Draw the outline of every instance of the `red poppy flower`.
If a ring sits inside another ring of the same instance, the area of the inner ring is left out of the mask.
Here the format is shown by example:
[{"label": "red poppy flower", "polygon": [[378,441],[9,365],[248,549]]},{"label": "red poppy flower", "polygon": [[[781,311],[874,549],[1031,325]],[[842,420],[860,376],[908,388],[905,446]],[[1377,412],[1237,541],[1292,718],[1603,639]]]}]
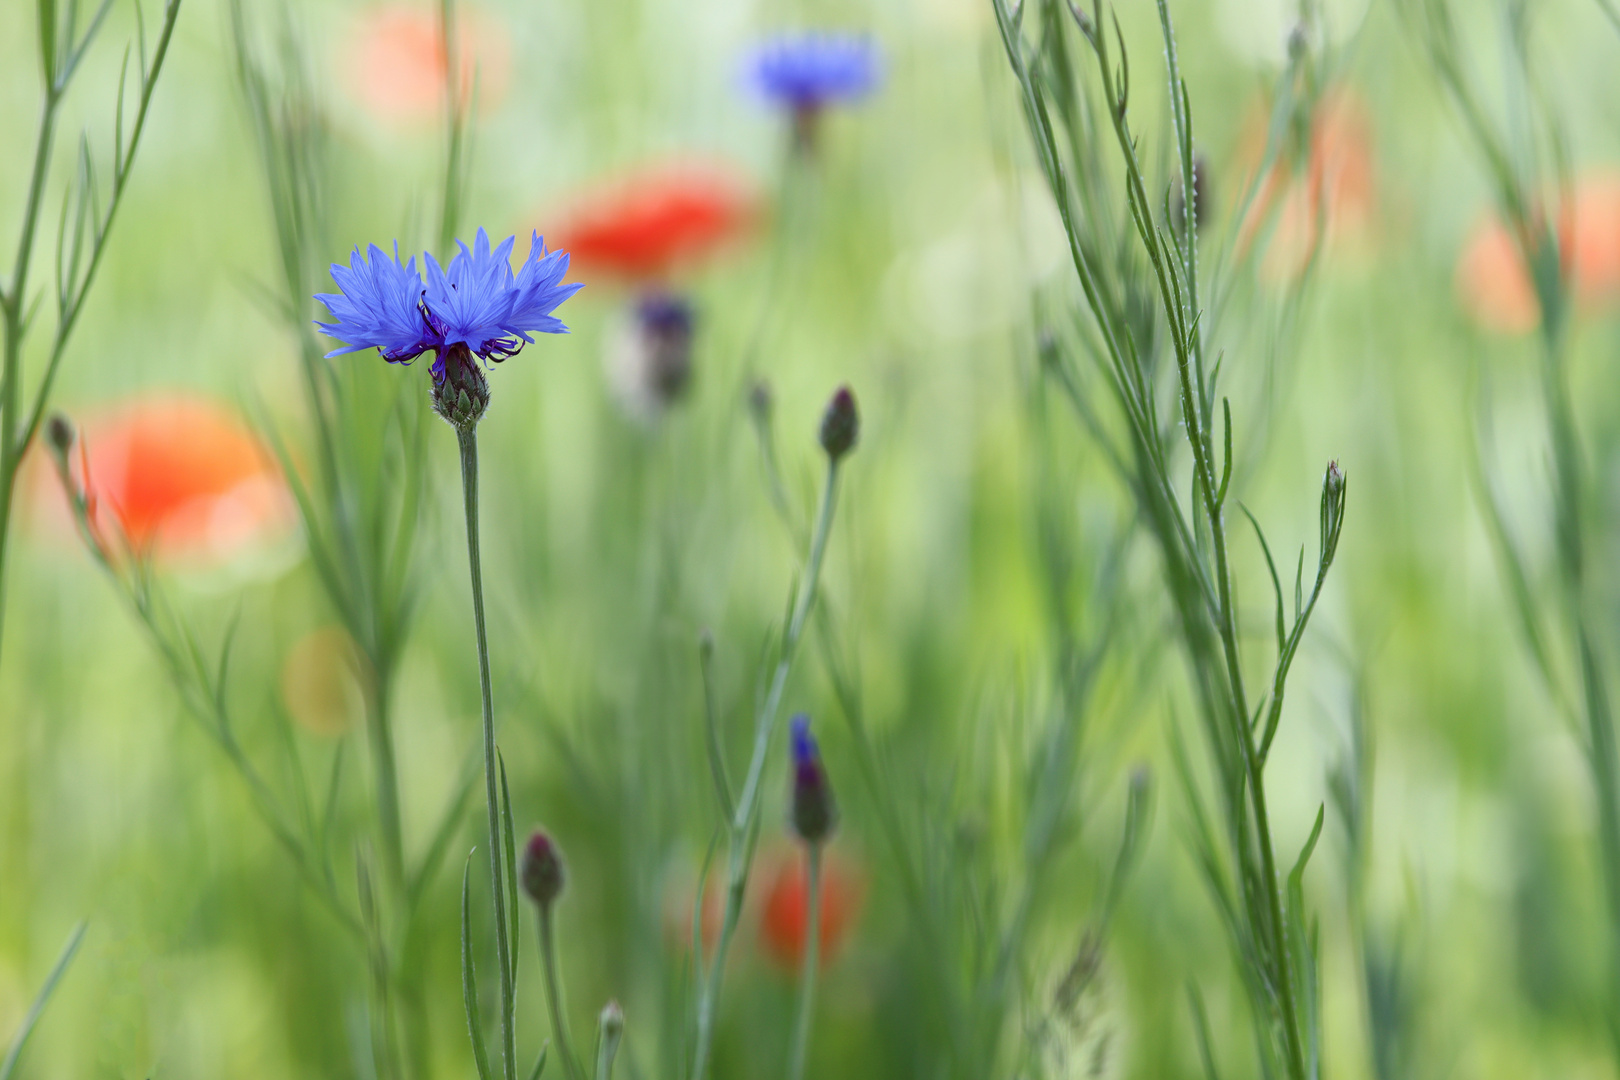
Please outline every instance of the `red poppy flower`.
[{"label": "red poppy flower", "polygon": [[[1581,178],[1563,201],[1559,219],[1560,256],[1576,306],[1589,311],[1620,303],[1620,174],[1602,173]],[[1455,278],[1461,305],[1486,329],[1503,333],[1527,333],[1540,322],[1540,305],[1516,239],[1495,215],[1486,215],[1476,225],[1459,259]]]},{"label": "red poppy flower", "polygon": [[[355,44],[343,69],[355,94],[372,113],[393,122],[436,122],[443,114],[449,63],[436,7],[419,7],[398,4],[373,8],[361,16],[355,31]],[[508,37],[483,12],[462,8],[456,22],[458,84],[461,100],[470,101],[476,87],[480,108],[490,107],[505,97],[510,68]]]},{"label": "red poppy flower", "polygon": [[72,457],[92,506],[93,523],[105,533],[115,523],[134,548],[165,558],[222,558],[289,525],[292,512],[283,480],[262,443],[228,411],[202,399],[164,396],[130,404],[85,425],[81,447]]},{"label": "red poppy flower", "polygon": [[[772,859],[763,872],[765,884],[761,921],[761,941],[770,958],[787,970],[798,971],[803,961],[809,927],[807,870],[802,850]],[[823,851],[821,874],[821,896],[819,958],[823,966],[835,954],[857,918],[864,896],[864,882],[858,866],[828,850]]]},{"label": "red poppy flower", "polygon": [[[1375,212],[1376,187],[1371,122],[1358,94],[1342,87],[1322,97],[1310,122],[1304,167],[1296,171],[1284,155],[1279,157],[1262,183],[1239,233],[1239,250],[1245,249],[1274,214],[1275,219],[1260,266],[1262,276],[1278,282],[1298,276],[1322,246],[1364,239]],[[1269,116],[1257,110],[1249,124],[1242,154],[1251,173],[1263,155]]]},{"label": "red poppy flower", "polygon": [[707,255],[743,234],[756,218],[756,201],[745,185],[729,171],[712,163],[655,166],[594,190],[561,216],[563,224],[548,233],[554,246],[568,250],[578,273],[586,277],[599,274],[637,281],[663,278],[677,267]]}]

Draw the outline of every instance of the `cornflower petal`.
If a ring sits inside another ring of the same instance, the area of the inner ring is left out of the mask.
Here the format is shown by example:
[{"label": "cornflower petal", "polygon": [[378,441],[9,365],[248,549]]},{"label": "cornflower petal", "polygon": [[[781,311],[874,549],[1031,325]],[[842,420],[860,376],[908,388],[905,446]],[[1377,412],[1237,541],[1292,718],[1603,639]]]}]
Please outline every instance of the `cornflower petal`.
[{"label": "cornflower petal", "polygon": [[464,344],[473,352],[485,358],[496,352],[509,353],[513,351],[506,326],[516,297],[509,260],[514,238],[509,238],[492,252],[487,233],[480,227],[471,250],[464,242],[458,241],[459,253],[442,269],[431,253],[425,254],[427,273],[426,306],[442,335],[445,346]]},{"label": "cornflower petal", "polygon": [[561,283],[569,268],[569,255],[564,251],[548,251],[539,233],[532,233],[530,254],[515,279],[513,306],[504,328],[506,332],[531,343],[530,332],[568,333],[567,326],[549,314],[582,287],[582,283]]},{"label": "cornflower petal", "polygon": [[750,57],[745,71],[748,83],[767,100],[795,109],[813,109],[834,101],[855,101],[868,95],[878,84],[881,74],[880,56],[875,42],[868,37],[825,33],[778,37],[759,47]]},{"label": "cornflower petal", "polygon": [[335,320],[330,323],[315,322],[322,332],[346,344],[326,355],[331,357],[376,347],[389,362],[408,362],[425,350],[437,348],[442,343],[423,318],[420,306],[424,287],[413,256],[406,264],[400,264],[397,241],[393,257],[373,243],[364,256],[356,246],[348,266],[333,263],[330,271],[341,292],[315,295]]}]

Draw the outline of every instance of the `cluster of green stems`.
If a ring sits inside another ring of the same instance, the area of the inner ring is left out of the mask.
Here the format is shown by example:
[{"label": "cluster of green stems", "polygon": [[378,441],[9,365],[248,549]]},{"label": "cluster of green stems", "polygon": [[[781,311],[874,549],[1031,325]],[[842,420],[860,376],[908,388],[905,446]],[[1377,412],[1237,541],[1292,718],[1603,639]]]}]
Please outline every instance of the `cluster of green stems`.
[{"label": "cluster of green stems", "polygon": [[[1266,760],[1281,719],[1287,675],[1335,554],[1343,520],[1345,484],[1337,466],[1328,467],[1321,500],[1321,551],[1308,601],[1303,596],[1303,552],[1291,626],[1275,569],[1277,653],[1267,691],[1253,708],[1246,686],[1227,527],[1234,439],[1230,405],[1223,401],[1223,437],[1217,446],[1214,418],[1216,370],[1205,363],[1207,332],[1200,303],[1191,98],[1180,75],[1175,36],[1165,0],[1157,3],[1165,47],[1177,179],[1190,205],[1181,223],[1156,215],[1130,124],[1130,69],[1119,27],[1099,0],[1088,13],[1053,0],[1014,6],[996,0],[996,15],[1040,166],[1057,203],[1089,318],[1076,320],[1076,330],[1100,365],[1125,423],[1127,447],[1120,450],[1098,419],[1059,347],[1049,349],[1049,367],[1118,470],[1159,549],[1191,670],[1222,812],[1224,856],[1205,820],[1191,766],[1183,769],[1195,814],[1198,857],[1241,959],[1262,1055],[1292,1080],[1317,1076],[1319,1048],[1314,940],[1296,891],[1315,833],[1285,884],[1279,869],[1264,781]],[[1169,339],[1180,425],[1192,465],[1191,497],[1184,504],[1173,481],[1173,431],[1159,419],[1152,356],[1162,339]],[[1123,168],[1127,241],[1109,236],[1099,220],[1108,212],[1096,130],[1101,129]],[[1069,49],[1075,33],[1095,61],[1100,97],[1094,108]],[[1023,22],[1030,7],[1037,9],[1038,46],[1027,40]]]}]

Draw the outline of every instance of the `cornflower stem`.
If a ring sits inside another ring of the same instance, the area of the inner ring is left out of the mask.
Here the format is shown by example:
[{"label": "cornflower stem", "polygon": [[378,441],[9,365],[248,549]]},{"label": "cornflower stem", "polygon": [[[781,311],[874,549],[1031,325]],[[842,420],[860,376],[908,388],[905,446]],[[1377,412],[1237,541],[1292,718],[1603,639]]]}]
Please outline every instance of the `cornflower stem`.
[{"label": "cornflower stem", "polygon": [[565,1019],[560,977],[554,942],[552,904],[541,904],[538,911],[539,931],[539,945],[552,1033],[569,1080],[584,1080],[584,1074],[572,1048]]},{"label": "cornflower stem", "polygon": [[502,859],[503,843],[501,834],[491,678],[481,574],[478,489],[478,457],[475,425],[457,426],[462,470],[470,573],[479,664],[486,787],[488,842],[501,996],[501,1053],[506,1080],[517,1080],[517,1069],[512,1005],[514,994]]},{"label": "cornflower stem", "polygon": [[797,646],[815,599],[836,501],[839,460],[829,457],[827,476],[811,542],[805,574],[784,634],[779,657],[767,695],[756,719],[755,742],[747,776],[729,827],[729,844],[727,906],[707,977],[703,982],[697,1016],[697,1034],[692,1080],[704,1080],[711,1055],[714,1026],[726,958],[741,912],[751,858],[751,840],[757,820],[759,787],[775,728],[780,704]]},{"label": "cornflower stem", "polygon": [[806,845],[807,875],[807,929],[804,955],[802,960],[798,1009],[788,1070],[788,1080],[803,1080],[813,1019],[818,970],[820,965],[821,881],[822,843],[809,841]]}]

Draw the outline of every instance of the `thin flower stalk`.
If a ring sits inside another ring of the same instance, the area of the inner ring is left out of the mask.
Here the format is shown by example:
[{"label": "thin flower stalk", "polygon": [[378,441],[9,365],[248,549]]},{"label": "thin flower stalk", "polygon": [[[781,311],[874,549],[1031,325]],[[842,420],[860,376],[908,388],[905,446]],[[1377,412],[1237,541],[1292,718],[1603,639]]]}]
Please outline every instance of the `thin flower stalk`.
[{"label": "thin flower stalk", "polygon": [[[492,688],[484,607],[479,536],[478,456],[475,426],[457,427],[460,450],[468,553],[479,668],[483,743],[485,770],[489,855],[497,957],[500,974],[501,1009],[500,1022],[502,1063],[508,1080],[517,1077],[516,1046],[512,1003],[515,991],[507,908],[508,895],[502,857],[503,847],[500,819]],[[549,938],[549,924],[542,914],[542,934]]]},{"label": "thin flower stalk", "polygon": [[714,953],[705,974],[699,967],[699,995],[692,1077],[702,1080],[708,1073],[725,962],[740,918],[759,820],[759,793],[765,765],[776,729],[781,700],[805,625],[813,608],[834,515],[840,466],[857,439],[858,427],[854,398],[845,387],[835,395],[822,420],[821,443],[827,454],[826,477],[810,543],[805,572],[783,632],[773,676],[755,719],[755,737],[750,763],[727,828],[728,854],[728,880],[724,913]]},{"label": "thin flower stalk", "polygon": [[70,85],[113,3],[103,0],[81,35],[75,32],[77,3],[39,0],[38,31],[43,86],[39,125],[12,270],[0,288],[0,499],[0,643],[2,639],[8,543],[19,470],[44,418],[62,359],[105,254],[111,229],[123,198],[180,10],[180,0],[168,0],[153,50],[148,54],[144,18],[140,25],[133,111],[125,138],[125,100],[133,48],[126,46],[115,107],[112,169],[104,204],[87,133],[80,139],[76,174],[64,192],[62,213],[55,244],[55,326],[36,387],[26,398],[22,387],[24,345],[38,308],[30,298],[29,282],[61,109]]},{"label": "thin flower stalk", "polygon": [[790,1080],[803,1080],[813,1022],[818,970],[821,963],[821,885],[822,845],[818,841],[806,844],[807,884],[807,914],[805,950],[802,960],[795,1025],[787,1075]]}]

